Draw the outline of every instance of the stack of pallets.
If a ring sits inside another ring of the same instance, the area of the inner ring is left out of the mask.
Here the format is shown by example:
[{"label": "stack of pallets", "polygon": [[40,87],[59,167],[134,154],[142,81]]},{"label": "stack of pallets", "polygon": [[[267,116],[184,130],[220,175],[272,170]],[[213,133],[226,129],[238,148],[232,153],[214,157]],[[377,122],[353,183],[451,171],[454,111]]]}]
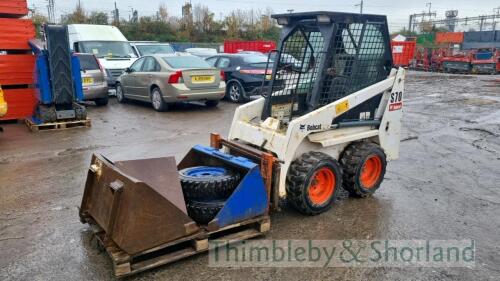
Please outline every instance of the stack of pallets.
[{"label": "stack of pallets", "polygon": [[28,9],[26,0],[0,0],[0,84],[4,92],[6,101],[8,105],[8,110],[7,115],[1,120],[7,120],[22,119],[33,115],[37,102],[34,86],[34,78],[35,58],[32,54],[28,41],[35,38],[35,29],[31,20],[22,18],[28,14]]}]

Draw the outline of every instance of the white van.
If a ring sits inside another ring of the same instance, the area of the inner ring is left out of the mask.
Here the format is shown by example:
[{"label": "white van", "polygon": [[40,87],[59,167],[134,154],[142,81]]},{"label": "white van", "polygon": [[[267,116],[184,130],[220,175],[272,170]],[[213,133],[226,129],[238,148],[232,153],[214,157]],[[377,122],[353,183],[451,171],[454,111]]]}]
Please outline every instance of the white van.
[{"label": "white van", "polygon": [[134,50],[139,57],[158,54],[171,54],[175,53],[175,51],[173,47],[168,43],[163,43],[155,41],[130,41],[131,45],[134,49]]},{"label": "white van", "polygon": [[75,52],[82,53],[90,53],[95,55],[105,70],[107,76],[108,86],[114,88],[116,84],[116,79],[129,67],[137,60],[137,55],[126,38],[117,27],[108,25],[73,24],[67,26],[68,29],[70,45]]}]

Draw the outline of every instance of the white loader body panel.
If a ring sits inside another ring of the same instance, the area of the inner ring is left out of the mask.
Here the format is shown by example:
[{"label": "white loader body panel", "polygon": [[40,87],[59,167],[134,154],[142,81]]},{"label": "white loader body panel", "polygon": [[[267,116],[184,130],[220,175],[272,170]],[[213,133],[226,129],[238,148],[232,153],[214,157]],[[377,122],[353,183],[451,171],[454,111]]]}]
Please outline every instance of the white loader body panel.
[{"label": "white loader body panel", "polygon": [[[266,99],[262,98],[238,107],[235,113],[229,133],[228,139],[242,141],[274,153],[281,163],[279,182],[279,193],[281,197],[286,196],[286,177],[289,167],[293,161],[303,153],[310,151],[319,151],[324,152],[338,160],[341,153],[347,145],[353,142],[368,139],[379,144],[386,154],[388,160],[398,159],[399,150],[404,90],[405,71],[403,68],[393,69],[387,79],[377,83],[304,115],[292,120],[285,129],[279,129],[279,121],[270,117],[264,121],[259,121]],[[371,126],[331,129],[333,119],[380,93],[384,93],[375,117],[382,122],[377,130]]]}]

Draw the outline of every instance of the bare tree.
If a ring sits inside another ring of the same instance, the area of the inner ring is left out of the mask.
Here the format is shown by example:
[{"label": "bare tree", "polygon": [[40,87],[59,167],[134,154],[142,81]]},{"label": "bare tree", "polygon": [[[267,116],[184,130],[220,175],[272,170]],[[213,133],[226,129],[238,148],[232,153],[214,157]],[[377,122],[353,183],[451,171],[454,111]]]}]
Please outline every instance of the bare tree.
[{"label": "bare tree", "polygon": [[72,13],[68,14],[62,16],[62,21],[64,24],[77,23],[86,23],[87,19],[85,11],[81,5],[79,4],[77,4],[75,9]]},{"label": "bare tree", "polygon": [[168,22],[169,17],[167,7],[164,3],[163,3],[159,5],[158,12],[159,20],[163,22]]},{"label": "bare tree", "polygon": [[211,12],[207,6],[203,6],[199,4],[196,4],[193,10],[193,16],[195,25],[197,29],[198,30],[204,32],[209,32],[213,30],[214,23],[215,23],[214,19],[215,15]]},{"label": "bare tree", "polygon": [[237,9],[239,10],[232,11],[225,19],[225,23],[227,27],[227,33],[228,37],[233,39],[238,38],[239,38],[240,32],[241,31],[243,31],[245,22],[246,16],[244,11]]},{"label": "bare tree", "polygon": [[106,13],[102,12],[92,11],[94,12],[91,12],[87,20],[88,23],[92,24],[107,25],[108,23],[108,16]]}]

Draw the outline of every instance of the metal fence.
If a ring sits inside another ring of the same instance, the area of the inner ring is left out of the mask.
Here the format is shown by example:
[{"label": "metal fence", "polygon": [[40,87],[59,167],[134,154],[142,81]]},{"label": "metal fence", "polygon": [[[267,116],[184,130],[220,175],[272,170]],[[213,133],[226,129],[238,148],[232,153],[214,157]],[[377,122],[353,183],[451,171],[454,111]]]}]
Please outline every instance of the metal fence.
[{"label": "metal fence", "polygon": [[186,42],[172,42],[174,43],[170,43],[175,50],[175,51],[180,52],[184,52],[186,49],[191,48],[211,48],[215,49],[219,52],[221,52],[222,51],[223,43],[206,43]]}]

